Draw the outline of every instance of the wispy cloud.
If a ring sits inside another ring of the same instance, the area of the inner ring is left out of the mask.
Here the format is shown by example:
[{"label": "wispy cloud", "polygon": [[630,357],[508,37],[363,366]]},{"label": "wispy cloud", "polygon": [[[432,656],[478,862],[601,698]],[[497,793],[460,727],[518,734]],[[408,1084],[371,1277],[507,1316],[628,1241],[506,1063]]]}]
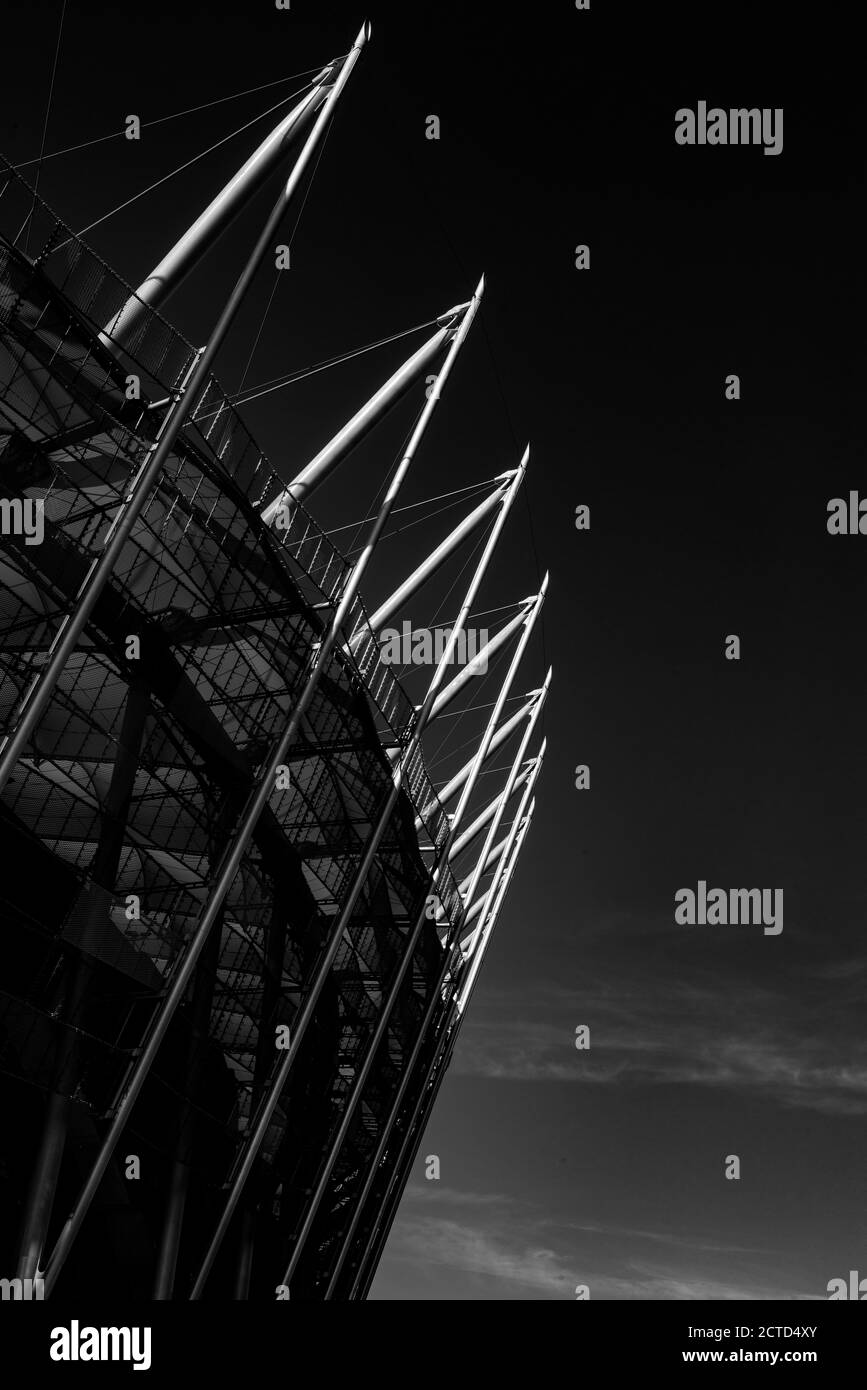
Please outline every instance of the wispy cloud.
[{"label": "wispy cloud", "polygon": [[512,1282],[559,1297],[572,1297],[579,1278],[565,1261],[552,1250],[511,1248],[489,1236],[484,1229],[441,1217],[423,1217],[402,1221],[396,1229],[388,1251],[391,1258],[448,1266],[488,1278]]},{"label": "wispy cloud", "polygon": [[[709,1240],[694,1234],[683,1236],[672,1232],[620,1226],[609,1222],[563,1220],[546,1215],[535,1203],[502,1194],[460,1190],[435,1182],[409,1183],[403,1195],[402,1213],[416,1205],[440,1208],[473,1208],[490,1223],[507,1220],[510,1228],[527,1227],[542,1239],[546,1230],[602,1237],[623,1242],[647,1241],[701,1253],[769,1255],[776,1252]],[[489,1215],[490,1209],[496,1209],[495,1214]]]},{"label": "wispy cloud", "polygon": [[620,1238],[632,1241],[644,1241],[701,1253],[749,1255],[769,1255],[775,1252],[751,1246],[742,1246],[691,1237],[684,1237],[668,1232],[652,1231],[588,1222],[581,1223],[556,1221],[551,1223],[559,1230],[573,1231],[585,1234]]},{"label": "wispy cloud", "polygon": [[423,1184],[411,1184],[405,1189],[403,1200],[433,1204],[439,1206],[447,1205],[475,1207],[499,1207],[512,1204],[514,1199],[501,1194],[468,1192],[442,1186],[438,1181]]},{"label": "wispy cloud", "polygon": [[[842,1025],[842,1015],[854,1001],[842,1001],[832,981],[854,974],[848,962],[839,974],[828,973],[825,997],[797,1007],[785,992],[740,985],[736,991],[722,980],[717,986],[661,980],[603,982],[571,992],[550,985],[517,991],[510,997],[491,995],[479,997],[464,1023],[454,1062],[455,1073],[499,1080],[565,1082],[604,1085],[628,1083],[706,1086],[753,1092],[787,1106],[797,1106],[837,1115],[867,1114],[867,1047],[862,1034]],[[591,1049],[576,1050],[573,1035],[579,1022],[591,1026]]]},{"label": "wispy cloud", "polygon": [[740,1283],[713,1277],[700,1270],[684,1270],[646,1261],[627,1260],[618,1271],[603,1269],[577,1251],[563,1252],[543,1243],[544,1229],[534,1229],[532,1223],[520,1223],[507,1234],[488,1226],[472,1225],[447,1217],[404,1215],[396,1226],[389,1247],[389,1259],[413,1263],[430,1272],[432,1267],[441,1266],[461,1271],[483,1285],[488,1281],[492,1298],[501,1297],[495,1286],[505,1283],[532,1296],[555,1299],[576,1299],[578,1287],[587,1286],[591,1300],[759,1300],[799,1300],[814,1297],[788,1286],[746,1278]]}]

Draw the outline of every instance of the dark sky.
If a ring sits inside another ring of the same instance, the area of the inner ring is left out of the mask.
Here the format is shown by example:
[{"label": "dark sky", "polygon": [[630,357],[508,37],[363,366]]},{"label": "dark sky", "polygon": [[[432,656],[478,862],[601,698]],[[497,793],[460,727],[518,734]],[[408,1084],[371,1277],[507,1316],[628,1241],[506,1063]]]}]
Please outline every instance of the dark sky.
[{"label": "dark sky", "polygon": [[[550,567],[551,595],[520,689],[556,668],[536,818],[372,1294],[375,1299],[567,1299],[582,1282],[597,1299],[824,1298],[828,1280],[867,1267],[864,884],[865,538],[827,535],[827,500],[863,488],[864,130],[855,36],[814,7],[573,4],[372,5],[373,38],[346,90],[246,380],[249,386],[434,318],[488,276],[485,303],[405,493],[409,503],[495,476],[532,444],[530,479],[482,598],[485,609],[524,597]],[[316,66],[348,48],[366,12],[342,3],[166,4],[132,7],[68,0],[46,142],[48,153],[119,130],[130,111],[145,122]],[[291,83],[148,129],[139,144],[117,138],[44,162],[39,191],[77,231],[295,89]],[[245,418],[287,479],[421,339],[412,338],[250,404]],[[265,120],[86,237],[120,273],[137,284],[269,128]],[[0,150],[14,162],[38,155],[60,9],[55,0],[7,0]],[[202,342],[270,203],[265,193],[234,227],[166,312],[190,339]],[[784,108],[784,152],[676,145],[674,112],[698,104]],[[713,886],[783,888],[784,929],[674,925],[674,893],[703,879]],[[363,517],[413,416],[398,413],[319,495],[311,510],[329,528]],[[458,518],[458,509],[387,543],[366,592],[378,600]],[[239,383],[277,272],[263,271],[219,365],[228,386]],[[454,570],[408,615],[420,626],[440,602],[455,612]],[[475,723],[462,721],[436,774],[446,776],[466,758]],[[573,790],[575,764],[591,765],[591,790]],[[441,1181],[425,1181],[424,1155],[440,1156]],[[591,1026],[591,1052],[572,1046],[576,1025]],[[591,245],[590,271],[573,268],[576,244]],[[573,529],[578,503],[591,506],[591,531]],[[726,635],[740,635],[741,661],[724,659]],[[440,115],[442,140],[425,140],[427,115]],[[740,376],[741,400],[724,399],[728,374]],[[723,1176],[728,1154],[741,1157],[740,1181]]]}]

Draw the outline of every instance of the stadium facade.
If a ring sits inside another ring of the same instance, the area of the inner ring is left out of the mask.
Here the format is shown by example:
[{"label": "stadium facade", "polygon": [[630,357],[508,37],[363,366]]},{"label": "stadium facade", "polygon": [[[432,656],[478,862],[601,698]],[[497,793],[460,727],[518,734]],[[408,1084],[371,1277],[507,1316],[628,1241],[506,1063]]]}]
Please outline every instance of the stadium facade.
[{"label": "stadium facade", "polygon": [[[534,742],[551,675],[514,704],[547,585],[523,600],[468,666],[450,665],[528,466],[525,454],[375,614],[360,596],[365,572],[470,329],[483,291],[439,316],[435,331],[288,486],[260,450],[210,368],[257,270],[261,267],[370,34],[366,25],[349,53],[329,65],[142,285],[133,291],[48,209],[9,163],[0,164],[0,655],[3,968],[0,983],[0,1086],[3,1112],[0,1276],[43,1281],[47,1298],[86,1288],[156,1299],[365,1298],[530,824],[544,747]],[[401,398],[419,403],[411,436],[355,563],[343,557],[309,512],[310,496]],[[421,704],[413,702],[382,655],[380,635],[471,533],[487,534],[451,634]],[[275,169],[288,179],[203,349],[194,347],[161,315],[163,303]],[[424,733],[467,692],[475,669],[498,654],[506,669],[479,742],[464,768],[438,789],[426,770]],[[485,805],[479,776],[504,747],[508,763],[498,794]]]}]

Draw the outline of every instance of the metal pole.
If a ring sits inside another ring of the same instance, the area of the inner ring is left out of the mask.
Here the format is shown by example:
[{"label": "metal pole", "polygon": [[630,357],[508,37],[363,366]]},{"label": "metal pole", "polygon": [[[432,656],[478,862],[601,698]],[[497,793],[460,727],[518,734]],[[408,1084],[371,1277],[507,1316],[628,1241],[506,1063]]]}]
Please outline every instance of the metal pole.
[{"label": "metal pole", "polygon": [[[457,932],[453,930],[445,946],[443,967],[436,987],[432,992],[412,1050],[373,1157],[370,1162],[366,1179],[356,1205],[355,1214],[343,1242],[340,1254],[325,1297],[330,1297],[346,1256],[368,1195],[386,1148],[408,1084],[432,1019],[451,961]],[[485,737],[479,747],[471,776],[452,823],[451,832],[446,842],[444,854],[448,855],[459,826],[462,813],[472,793],[473,787],[484,762],[485,740],[492,731],[513,679],[534,623],[544,601],[544,588],[528,620],[528,626],[489,722]],[[527,740],[523,741],[513,767],[517,769],[524,754]],[[529,779],[528,788],[533,786],[538,776],[540,766],[538,762]],[[533,724],[544,702],[545,694],[541,693],[537,702]],[[517,826],[521,814],[520,809],[514,826]],[[469,898],[464,906],[465,912],[469,904]]]},{"label": "metal pole", "polygon": [[409,741],[394,772],[391,788],[370,837],[319,964],[316,975],[292,1030],[290,1046],[284,1051],[275,1079],[257,1114],[250,1123],[247,1136],[237,1161],[225,1207],[198,1274],[191,1296],[193,1300],[200,1297],[234,1211],[266,1133],[338,949],[398,797],[406,769],[415,756],[432,704],[469,612],[526,470],[526,456],[514,476],[471,582],[460,614],[435,672]]},{"label": "metal pole", "polygon": [[233,321],[258,268],[271,247],[276,230],[296,192],[308,164],[366,40],[366,25],[361,31],[334,86],[322,108],[285,187],[273,210],[220,316],[206,347],[197,356],[187,381],[164,420],[156,443],[147,455],[114,516],[99,556],[95,557],[76,596],[74,610],[63,618],[49,650],[47,661],[24,698],[15,729],[0,745],[0,792],[4,787],[24,752],[89,619],[101,593],[123,551],[147,499],[158,480],[180,430],[209,382],[211,365]]},{"label": "metal pole", "polygon": [[[478,975],[478,970],[496,925],[503,899],[506,894],[525,837],[529,832],[535,814],[536,802],[531,801],[515,845],[514,862],[510,862],[493,902],[489,909],[490,894],[486,895],[485,900],[482,904],[482,914],[487,916],[483,927],[484,937],[480,942],[478,950],[472,958],[471,963],[475,963],[475,970],[471,968],[465,986],[457,985],[457,991],[462,991],[454,1000],[457,1010],[462,1016],[466,1012],[471,993]],[[543,749],[539,753],[539,770],[542,765]]]},{"label": "metal pole", "polygon": [[[385,602],[381,605],[369,619],[369,626],[376,635],[400,608],[408,601],[441,566],[463,541],[494,509],[501,501],[507,488],[507,481],[502,481],[485,500],[463,519],[459,524],[427,557]],[[506,479],[510,481],[514,474],[507,474]]]},{"label": "metal pole", "polygon": [[448,706],[469,681],[488,668],[491,659],[522,625],[533,602],[535,596],[531,596],[520,603],[518,612],[479,651],[473,659],[440,692],[431,711],[431,719],[438,717]]},{"label": "metal pole", "polygon": [[[525,703],[497,730],[489,745],[486,757],[490,756],[502,746],[526,717],[532,713],[541,691],[537,690],[526,692]],[[415,827],[417,831],[422,829],[428,816],[435,812],[437,804],[445,805],[465,783],[471,771],[473,760],[472,758],[448,783],[437,795],[437,800],[429,802],[415,821]]]},{"label": "metal pole", "polygon": [[439,330],[398,369],[304,468],[274,502],[264,509],[261,515],[266,524],[273,524],[278,515],[295,500],[306,500],[388,412],[436,359],[455,335],[458,320],[469,307],[468,302],[454,307],[438,317]]},{"label": "metal pole", "polygon": [[[453,1022],[451,1033],[446,1037],[445,1055],[434,1058],[399,1154],[377,1223],[350,1292],[350,1297],[358,1296],[365,1298],[375,1275],[380,1255],[387,1241],[400,1201],[404,1184],[414,1161],[429,1117],[436,1103],[440,1087],[448,1069],[460,1020]],[[535,803],[532,803],[516,844],[493,911],[498,915],[513,872],[519,859],[524,837],[529,830]]]},{"label": "metal pole", "polygon": [[[356,1205],[354,1215],[343,1242],[325,1297],[331,1297],[349,1251],[350,1246],[387,1147],[405,1094],[425,1040],[450,967],[453,951],[448,949],[436,990],[432,992],[430,1001],[378,1144],[368,1168],[368,1174]],[[541,753],[513,826],[513,834],[516,838],[515,848],[503,877],[507,885],[515,866],[523,839],[519,826],[523,809],[541,770]],[[405,1150],[415,1122],[414,1111],[380,1205],[380,1212],[384,1209],[398,1173],[401,1168]],[[419,1095],[417,1110],[426,1091],[432,1071],[437,1059],[438,1043]],[[364,1255],[350,1293],[352,1298],[362,1276]],[[375,1239],[379,1218],[371,1231],[367,1248],[370,1249]],[[505,888],[497,900],[497,912],[505,894]],[[446,1010],[444,1027],[448,1025],[450,1007]]]},{"label": "metal pole", "polygon": [[[382,1228],[381,1238],[377,1240],[375,1226],[368,1244],[369,1251],[375,1247],[381,1250],[399,1202],[402,1183],[413,1162],[441,1083],[451,1059],[462,1017],[453,1015],[450,1007],[445,1016],[411,1116],[381,1206],[386,1219],[383,1227],[382,1216],[376,1225]],[[494,926],[520,855],[522,845],[531,825],[534,803],[522,823],[505,873],[501,879],[496,901],[489,925]],[[351,1293],[355,1293],[362,1276],[360,1269]]]},{"label": "metal pole", "polygon": [[278,123],[234,176],[216,196],[105,327],[99,338],[108,346],[127,341],[150,308],[164,303],[247,204],[270,174],[284,158],[291,146],[310,124],[315,113],[327,96],[328,84],[325,79],[333,77],[339,60],[334,60],[313,80],[311,91]]},{"label": "metal pole", "polygon": [[66,1142],[69,1110],[72,1104],[56,1090],[48,1094],[45,1121],[26,1201],[20,1241],[17,1277],[31,1280],[39,1275],[39,1266],[46,1239]]},{"label": "metal pole", "polygon": [[175,1159],[171,1170],[167,1203],[163,1219],[154,1285],[153,1301],[170,1301],[172,1297],[190,1177],[190,1167],[179,1159]]},{"label": "metal pole", "polygon": [[[500,842],[490,850],[484,862],[483,873],[488,871],[500,860],[508,845],[508,836],[504,836]],[[462,897],[468,896],[469,890],[471,883],[471,876],[461,881],[459,888]]]},{"label": "metal pole", "polygon": [[[488,830],[483,850],[475,869],[467,895],[467,905],[473,901],[484,869],[484,864],[496,838],[502,818],[504,807],[511,793],[517,774],[517,767],[514,763],[507,780],[504,796]],[[522,741],[521,757],[522,759],[534,727],[544,705],[544,695],[530,719]],[[546,696],[552,677],[552,671],[549,667],[543,687]]]},{"label": "metal pole", "polygon": [[235,1301],[247,1301],[252,1277],[256,1225],[258,1218],[258,1211],[256,1207],[245,1206],[241,1215],[238,1245],[237,1266],[235,1284]]},{"label": "metal pole", "polygon": [[469,957],[470,965],[466,984],[461,986],[461,991],[454,1001],[459,1014],[465,1012],[496,920],[496,915],[489,907],[494,897],[496,880],[494,880],[484,900],[482,911],[482,922],[477,930],[478,938],[478,945],[473,954]]},{"label": "metal pole", "polygon": [[[469,846],[485,826],[489,824],[495,813],[500,800],[499,793],[455,841],[452,847],[450,857],[453,861],[463,850]],[[528,762],[518,773],[513,790],[513,794],[519,790],[531,773],[532,763]]]}]

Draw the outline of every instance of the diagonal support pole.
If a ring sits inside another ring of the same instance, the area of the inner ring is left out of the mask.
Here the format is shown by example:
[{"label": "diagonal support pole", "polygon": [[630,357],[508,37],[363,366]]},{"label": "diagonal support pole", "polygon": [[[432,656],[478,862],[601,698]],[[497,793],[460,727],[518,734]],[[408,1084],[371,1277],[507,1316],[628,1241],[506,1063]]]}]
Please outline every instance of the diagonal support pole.
[{"label": "diagonal support pole", "polygon": [[[340,1252],[325,1295],[327,1300],[332,1297],[383,1158],[391,1138],[408,1087],[437,1008],[441,1003],[441,992],[445,985],[454,952],[450,947],[447,952],[436,990],[432,992],[430,1001],[374,1154],[369,1162],[367,1176],[356,1204],[353,1219],[343,1240]],[[507,884],[516,863],[521,820],[542,768],[543,749],[536,761],[535,768],[524,794],[512,831],[516,843],[507,867],[502,867],[509,856],[509,851],[498,867],[499,880]],[[410,1125],[383,1196],[380,1211],[385,1208],[397,1174],[402,1167],[406,1139],[411,1131]],[[360,1280],[365,1257],[363,1256],[350,1294],[351,1298]],[[368,1248],[374,1243],[379,1218],[371,1230]],[[427,1079],[420,1090],[420,1099],[425,1094]],[[498,909],[502,896],[497,899]]]},{"label": "diagonal support pole", "polygon": [[[450,856],[452,860],[456,859],[475,839],[494,816],[502,794],[498,794],[464,831],[457,837],[452,847]],[[529,763],[519,771],[513,790],[514,795],[524,784],[527,778],[531,775],[532,763]]]},{"label": "diagonal support pole", "polygon": [[[387,1238],[389,1228],[396,1212],[405,1178],[414,1161],[425,1127],[450,1060],[462,1018],[451,1013],[455,994],[445,1014],[436,1039],[431,1059],[418,1092],[380,1208],[380,1216],[371,1233],[366,1254],[367,1274],[361,1266],[349,1296],[353,1297],[361,1283],[369,1281],[375,1271],[379,1251]],[[530,826],[535,802],[531,802],[531,807],[523,822],[516,820],[517,836],[506,870],[500,879],[490,924],[494,926],[518,860],[523,843]]]},{"label": "diagonal support pole", "polygon": [[480,649],[476,655],[453,679],[439,694],[431,712],[431,719],[437,718],[444,711],[470,680],[487,671],[492,657],[503,647],[522,626],[534,601],[534,595],[521,602],[515,615]]},{"label": "diagonal support pole", "polygon": [[[524,719],[531,715],[541,692],[537,689],[525,693],[524,702],[518,710],[497,729],[488,747],[487,757],[489,757],[503,745],[520,725]],[[416,818],[415,827],[418,832],[422,830],[428,817],[435,812],[437,802],[444,806],[463,787],[471,772],[473,759],[470,759],[450,781],[437,794],[437,800],[428,803]]]},{"label": "diagonal support pole", "polygon": [[[378,634],[407,601],[414,596],[461,544],[500,504],[513,475],[509,474],[473,511],[469,513],[381,606],[370,616],[369,625],[374,634]],[[357,639],[353,639],[351,646],[355,646]]]},{"label": "diagonal support pole", "polygon": [[197,356],[187,378],[186,385],[163,420],[157,441],[147,454],[119,506],[104,539],[101,552],[94,559],[77,593],[73,609],[62,620],[51,644],[46,662],[26,693],[13,730],[0,744],[0,792],[4,788],[20,758],[24,755],[59,680],[77,646],[102,591],[113,572],[131,536],[136,523],[161,474],[181,430],[208,385],[212,366],[256,273],[271,248],[276,231],[301,184],[302,178],[366,41],[368,28],[365,24],[355,42],[278,199],[205,346]]},{"label": "diagonal support pole", "polygon": [[[476,865],[466,896],[466,901],[468,906],[474,901],[489,854],[495,842],[505,808],[513,790],[520,763],[516,761],[510,771],[499,806],[488,829],[483,848]],[[543,700],[529,722],[523,738],[520,753],[522,760],[543,704]],[[552,676],[552,672],[549,668],[542,690],[547,694]],[[491,903],[494,884],[489,888],[487,902]],[[476,934],[472,940],[475,945]]]},{"label": "diagonal support pole", "polygon": [[[441,1086],[448,1069],[461,1019],[453,1023],[443,1045],[438,1049],[427,1075],[400,1149],[386,1196],[381,1205],[381,1211],[350,1293],[350,1298],[366,1298],[400,1203],[402,1192],[413,1165],[430,1115],[436,1103]],[[523,840],[532,822],[533,802],[513,851],[506,877],[502,883],[495,908],[498,914],[514,869],[519,859]]]},{"label": "diagonal support pole", "polygon": [[[405,1093],[433,1019],[451,966],[458,929],[453,928],[445,945],[443,965],[436,988],[431,993],[428,1005],[386,1121],[382,1128],[377,1147],[370,1161],[366,1178],[355,1207],[354,1217],[344,1238],[338,1260],[325,1297],[331,1296],[346,1257],[399,1113]],[[533,729],[544,704],[547,682],[537,701],[533,723],[516,756],[513,767],[517,774]],[[541,762],[538,757],[520,805],[524,806],[541,771]],[[482,744],[478,754],[478,769],[482,766],[484,748]],[[522,812],[520,808],[512,830],[518,826]],[[471,905],[468,898],[464,905],[464,915]],[[497,714],[496,708],[491,720],[492,725]],[[457,830],[457,816],[453,828]]]},{"label": "diagonal support pole", "polygon": [[454,307],[438,317],[438,331],[419,348],[375,393],[301,471],[283,492],[261,512],[265,524],[272,525],[297,501],[308,503],[311,496],[344,461],[380,420],[384,418],[415,382],[426,373],[453,340],[461,318],[469,305],[465,303]]},{"label": "diagonal support pole", "polygon": [[311,89],[293,109],[278,122],[265,139],[162,259],[104,328],[99,338],[107,347],[129,343],[139,325],[146,320],[150,309],[163,305],[248,203],[269,175],[283,162],[290,147],[305,133],[328,94],[329,86],[339,69],[339,59],[322,71],[311,85]]}]

